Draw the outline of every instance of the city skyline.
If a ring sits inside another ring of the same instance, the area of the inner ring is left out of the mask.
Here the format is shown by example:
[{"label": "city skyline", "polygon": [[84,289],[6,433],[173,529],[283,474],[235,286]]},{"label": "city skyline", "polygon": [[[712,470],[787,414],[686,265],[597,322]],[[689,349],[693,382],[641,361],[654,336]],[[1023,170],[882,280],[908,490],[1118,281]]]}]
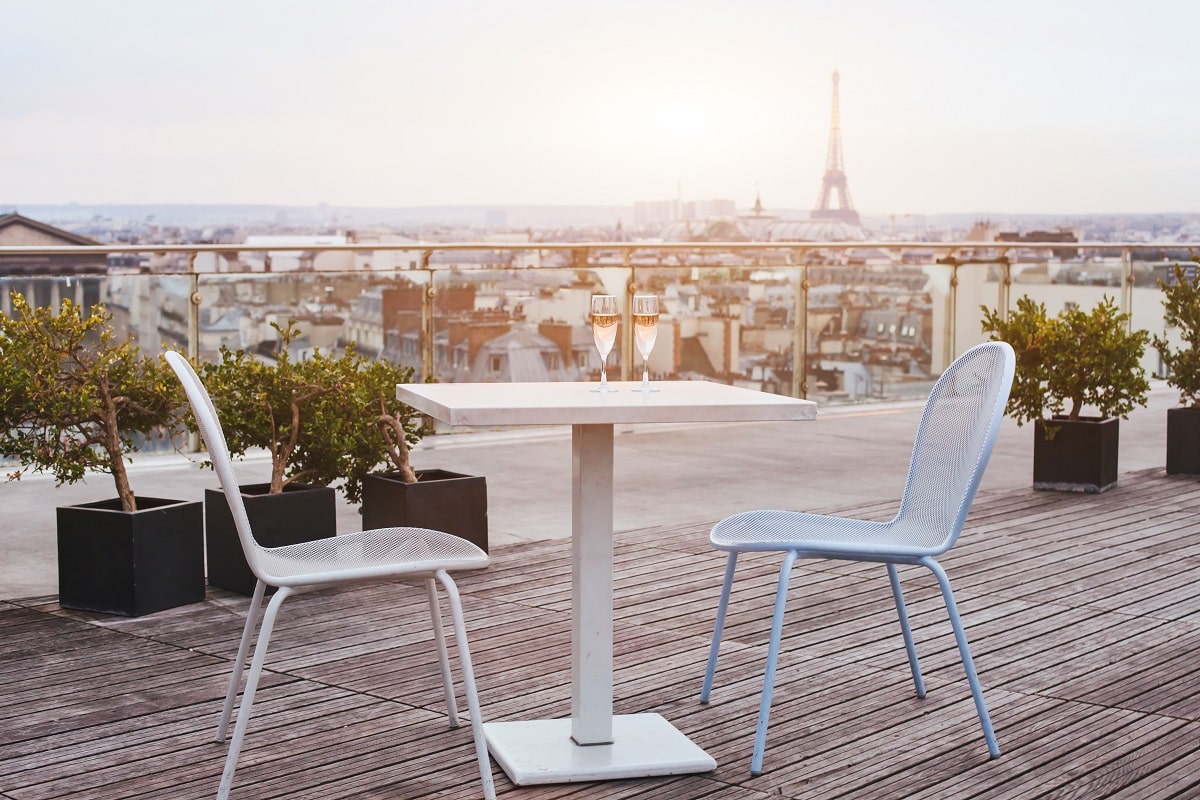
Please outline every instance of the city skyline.
[{"label": "city skyline", "polygon": [[332,6],[309,2],[166,4],[127,0],[98,5],[54,1],[9,9],[0,62],[10,80],[0,114],[0,204],[115,203],[275,203],[342,206],[411,206],[477,204],[626,204],[674,198],[732,198],[745,209],[760,195],[766,207],[811,209],[822,183],[834,68],[839,70],[843,157],[855,208],[866,214],[987,213],[1155,213],[1200,211],[1200,112],[1187,102],[1200,91],[1200,64],[1188,36],[1200,16],[1195,4],[1151,0],[1132,11],[1114,2],[1013,3],[973,7],[938,0],[918,5],[851,0],[834,8],[783,2],[609,2],[602,7],[529,1],[416,3],[351,0]]}]

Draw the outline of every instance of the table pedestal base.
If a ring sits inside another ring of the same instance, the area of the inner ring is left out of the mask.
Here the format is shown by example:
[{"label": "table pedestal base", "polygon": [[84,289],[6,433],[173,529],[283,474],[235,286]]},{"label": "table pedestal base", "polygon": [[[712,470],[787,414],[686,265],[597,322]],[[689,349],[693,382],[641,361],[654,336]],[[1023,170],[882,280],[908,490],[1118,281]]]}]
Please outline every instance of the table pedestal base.
[{"label": "table pedestal base", "polygon": [[614,715],[613,720],[613,744],[579,746],[571,739],[571,719],[484,723],[484,730],[490,752],[515,785],[526,785],[672,775],[712,771],[716,768],[716,762],[659,714],[646,713],[633,715]]}]

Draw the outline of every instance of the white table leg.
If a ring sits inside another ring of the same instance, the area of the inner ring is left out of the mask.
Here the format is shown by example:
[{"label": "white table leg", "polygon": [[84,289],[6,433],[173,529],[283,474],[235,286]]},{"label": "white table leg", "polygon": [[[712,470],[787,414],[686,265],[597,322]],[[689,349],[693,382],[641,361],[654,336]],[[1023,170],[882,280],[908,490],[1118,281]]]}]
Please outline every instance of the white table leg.
[{"label": "white table leg", "polygon": [[660,715],[651,713],[614,716],[612,712],[613,658],[613,426],[609,424],[573,425],[572,476],[572,719],[484,723],[490,751],[514,783],[520,785],[642,777],[706,772],[715,769],[716,762]]},{"label": "white table leg", "polygon": [[572,482],[572,737],[580,746],[612,743],[613,591],[612,541],[613,519],[613,425],[574,425],[573,429]]}]

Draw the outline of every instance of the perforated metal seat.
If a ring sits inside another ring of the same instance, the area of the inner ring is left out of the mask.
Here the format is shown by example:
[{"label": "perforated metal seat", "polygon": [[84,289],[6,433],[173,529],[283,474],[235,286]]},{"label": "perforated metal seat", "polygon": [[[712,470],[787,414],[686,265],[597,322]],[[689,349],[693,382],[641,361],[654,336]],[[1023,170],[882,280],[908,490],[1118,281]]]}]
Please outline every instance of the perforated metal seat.
[{"label": "perforated metal seat", "polygon": [[337,574],[336,582],[394,577],[400,574],[424,574],[444,570],[474,569],[487,564],[485,553],[481,564],[481,549],[462,538],[436,530],[407,527],[396,527],[355,532],[274,548],[260,548],[259,557],[262,569],[272,577],[271,586],[302,586],[329,582],[329,574]]},{"label": "perforated metal seat", "polygon": [[709,701],[738,554],[747,551],[780,551],[785,554],[778,580],[751,770],[756,775],[761,773],[790,572],[797,558],[822,558],[885,563],[918,698],[926,695],[895,565],[912,564],[928,567],[938,580],[991,757],[1000,754],[948,578],[935,557],[950,549],[959,536],[994,445],[1013,378],[1015,360],[1012,348],[1004,342],[990,342],[971,348],[947,368],[931,390],[920,421],[899,511],[891,521],[881,522],[782,510],[749,511],[728,517],[714,527],[709,538],[714,547],[729,553],[700,700]]},{"label": "perforated metal seat", "polygon": [[184,387],[234,519],[247,562],[257,579],[215,738],[224,742],[266,586],[278,587],[264,613],[217,796],[219,800],[228,798],[276,615],[283,601],[301,587],[348,584],[402,577],[418,578],[425,582],[451,727],[458,727],[458,715],[436,586],[440,582],[449,599],[484,798],[494,800],[495,793],[459,595],[449,571],[484,568],[489,556],[471,542],[441,531],[421,528],[399,527],[363,531],[275,548],[264,548],[254,539],[221,426],[211,399],[188,360],[178,353],[169,352],[165,355]]}]

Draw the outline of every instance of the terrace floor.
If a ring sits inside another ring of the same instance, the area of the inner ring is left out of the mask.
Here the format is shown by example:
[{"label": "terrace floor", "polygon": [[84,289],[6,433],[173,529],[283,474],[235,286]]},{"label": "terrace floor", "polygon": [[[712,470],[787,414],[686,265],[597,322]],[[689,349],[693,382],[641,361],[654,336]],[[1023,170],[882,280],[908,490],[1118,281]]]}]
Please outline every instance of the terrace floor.
[{"label": "terrace floor", "polygon": [[[795,570],[763,776],[751,778],[749,764],[777,558],[743,557],[711,705],[697,701],[724,559],[707,546],[708,523],[665,524],[620,531],[616,543],[616,712],[659,711],[715,757],[719,768],[709,775],[517,788],[494,766],[499,797],[524,800],[570,797],[611,798],[1137,798],[1200,797],[1200,481],[1145,468],[1123,473],[1117,487],[1101,496],[1045,493],[1022,487],[987,488],[977,497],[962,541],[943,559],[956,593],[1004,756],[990,761],[933,577],[916,568],[901,571],[929,695],[915,698],[884,572],[876,565],[803,562]],[[0,602],[0,795],[5,800],[213,797],[225,750],[211,741],[248,599],[212,590],[205,602],[133,620],[61,610],[53,596]],[[422,588],[394,583],[357,591],[316,591],[285,602],[234,786],[234,798],[480,798],[468,727],[447,728]],[[569,543],[560,538],[495,547],[489,570],[459,576],[485,719],[493,720],[569,715]],[[844,503],[823,509],[883,519],[894,509],[892,501]]]}]

